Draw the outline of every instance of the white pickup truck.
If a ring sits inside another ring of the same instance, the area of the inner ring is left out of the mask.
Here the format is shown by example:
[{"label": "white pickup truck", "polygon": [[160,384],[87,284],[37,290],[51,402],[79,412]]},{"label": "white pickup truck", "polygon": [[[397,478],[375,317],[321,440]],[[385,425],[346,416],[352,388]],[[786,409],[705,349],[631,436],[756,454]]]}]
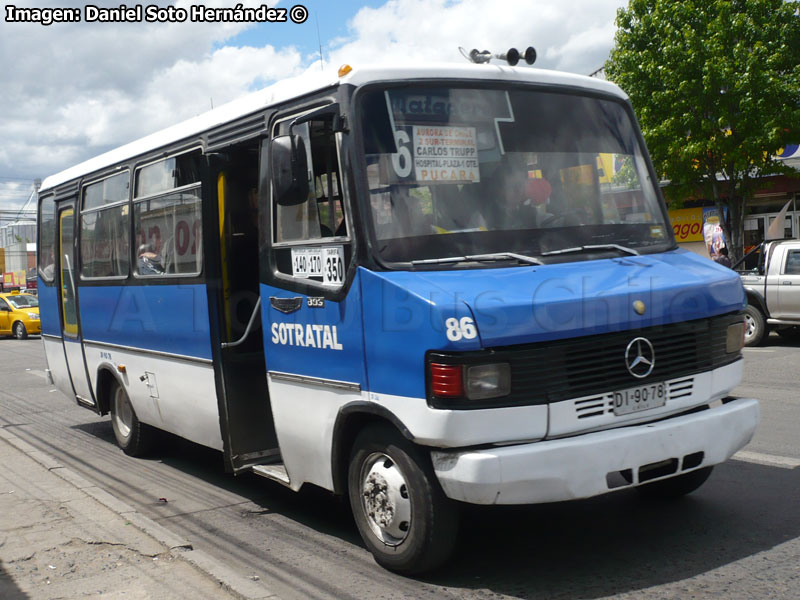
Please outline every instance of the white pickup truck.
[{"label": "white pickup truck", "polygon": [[741,271],[740,275],[747,294],[748,304],[745,310],[746,327],[745,334],[745,345],[752,346],[760,344],[771,329],[788,338],[800,339],[800,240],[781,240],[766,242],[762,245],[758,267],[751,271]]}]

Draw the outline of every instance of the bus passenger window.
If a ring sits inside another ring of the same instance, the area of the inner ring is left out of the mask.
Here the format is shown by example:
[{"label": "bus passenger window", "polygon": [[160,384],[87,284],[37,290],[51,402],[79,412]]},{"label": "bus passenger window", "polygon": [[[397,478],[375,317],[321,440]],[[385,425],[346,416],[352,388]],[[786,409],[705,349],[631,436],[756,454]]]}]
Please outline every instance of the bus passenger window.
[{"label": "bus passenger window", "polygon": [[38,230],[39,239],[38,250],[38,260],[39,272],[43,280],[47,284],[52,284],[55,276],[56,238],[56,227],[55,204],[54,196],[50,195],[41,200],[40,217],[40,224]]},{"label": "bus passenger window", "polygon": [[136,256],[136,274],[141,277],[187,275],[199,275],[202,269],[202,221],[200,180],[198,164],[199,152],[191,152],[152,163],[137,170],[133,209]]},{"label": "bus passenger window", "polygon": [[84,186],[82,201],[80,243],[81,249],[80,258],[81,262],[80,273],[83,279],[118,277],[127,277],[129,270],[129,171]]}]

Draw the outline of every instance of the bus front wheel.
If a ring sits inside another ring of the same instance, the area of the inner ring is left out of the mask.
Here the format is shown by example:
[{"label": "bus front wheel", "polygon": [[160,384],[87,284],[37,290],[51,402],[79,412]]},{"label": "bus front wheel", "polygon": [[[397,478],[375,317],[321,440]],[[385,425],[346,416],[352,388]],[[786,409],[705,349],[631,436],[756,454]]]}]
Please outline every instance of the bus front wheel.
[{"label": "bus front wheel", "polygon": [[126,454],[136,457],[145,455],[153,446],[155,433],[153,429],[139,421],[132,406],[125,390],[121,384],[115,381],[112,386],[111,395],[111,418],[113,431],[118,445]]},{"label": "bus front wheel", "polygon": [[436,568],[446,561],[452,552],[458,527],[457,506],[444,495],[430,465],[430,459],[392,427],[384,425],[373,425],[362,430],[356,438],[350,460],[348,478],[348,489],[352,511],[362,539],[379,564],[390,570],[405,574],[419,574]]}]

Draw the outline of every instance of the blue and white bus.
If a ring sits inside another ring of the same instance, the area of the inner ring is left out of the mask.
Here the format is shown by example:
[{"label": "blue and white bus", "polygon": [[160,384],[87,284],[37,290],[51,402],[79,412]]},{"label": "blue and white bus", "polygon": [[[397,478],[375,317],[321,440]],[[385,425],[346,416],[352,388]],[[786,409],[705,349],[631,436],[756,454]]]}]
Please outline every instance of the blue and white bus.
[{"label": "blue and white bus", "polygon": [[221,451],[230,472],[252,471],[297,490],[307,483],[348,496],[362,538],[379,563],[401,573],[418,573],[439,566],[455,547],[459,504],[522,504],[569,500],[632,488],[652,496],[680,496],[700,487],[712,469],[750,441],[759,418],[757,401],[730,396],[741,379],[744,293],[737,274],[676,246],[655,175],[627,96],[612,83],[568,74],[502,65],[451,65],[359,68],[283,82],[46,178],[39,200],[39,291],[44,345],[52,381],[64,394],[100,415],[109,414],[118,445],[134,457],[151,449],[159,429]]}]

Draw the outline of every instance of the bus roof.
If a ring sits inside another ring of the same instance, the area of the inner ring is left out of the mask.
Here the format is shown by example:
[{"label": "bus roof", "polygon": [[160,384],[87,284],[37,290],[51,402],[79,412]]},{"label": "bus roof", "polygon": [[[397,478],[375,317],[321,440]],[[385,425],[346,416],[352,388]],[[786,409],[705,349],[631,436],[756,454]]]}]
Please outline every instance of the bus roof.
[{"label": "bus roof", "polygon": [[282,80],[268,87],[235,100],[219,107],[90,159],[46,178],[42,184],[40,194],[69,181],[101,170],[164,146],[175,143],[270,106],[342,83],[354,85],[402,80],[446,79],[487,80],[546,84],[575,87],[604,92],[626,99],[626,95],[615,85],[606,81],[581,75],[524,67],[512,67],[495,64],[444,63],[436,64],[390,66],[382,65],[358,67],[341,78],[331,71],[306,73],[298,77]]}]

